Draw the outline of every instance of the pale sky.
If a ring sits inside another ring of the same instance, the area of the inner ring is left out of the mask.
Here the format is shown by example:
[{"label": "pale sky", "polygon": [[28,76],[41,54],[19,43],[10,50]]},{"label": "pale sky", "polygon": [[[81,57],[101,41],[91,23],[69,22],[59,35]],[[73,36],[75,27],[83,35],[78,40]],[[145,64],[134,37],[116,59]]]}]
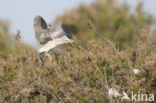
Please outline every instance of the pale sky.
[{"label": "pale sky", "polygon": [[[33,20],[36,15],[40,15],[44,17],[44,19],[48,22],[50,22],[54,20],[56,16],[64,12],[69,10],[73,7],[75,7],[79,5],[81,3],[89,4],[90,2],[94,0],[0,0],[0,19],[9,20],[11,23],[11,31],[12,33],[16,33],[16,30],[20,30],[21,31],[22,41],[23,41],[34,46],[35,46],[37,42],[36,42],[33,29]],[[128,2],[134,6],[136,5],[138,1],[144,1],[145,5],[144,9],[152,14],[154,14],[156,17],[156,0],[128,0]],[[125,0],[118,0],[120,1],[124,1],[125,3]]]}]

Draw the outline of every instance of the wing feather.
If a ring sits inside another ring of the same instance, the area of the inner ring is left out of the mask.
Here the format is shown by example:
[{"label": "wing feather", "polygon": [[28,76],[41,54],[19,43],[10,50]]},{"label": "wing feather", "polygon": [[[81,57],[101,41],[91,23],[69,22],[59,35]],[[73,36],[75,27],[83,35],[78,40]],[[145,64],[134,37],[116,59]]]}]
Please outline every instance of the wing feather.
[{"label": "wing feather", "polygon": [[50,29],[52,39],[53,38],[55,38],[62,37],[64,32],[63,31],[62,26],[61,28],[62,25],[60,20],[59,22],[55,23],[57,22],[53,23],[53,24],[51,28]]},{"label": "wing feather", "polygon": [[53,40],[52,39],[50,36],[47,24],[44,19],[40,16],[36,16],[34,20],[34,25],[33,25],[35,33],[35,36],[37,40],[40,44],[44,44],[48,42],[49,40]]}]

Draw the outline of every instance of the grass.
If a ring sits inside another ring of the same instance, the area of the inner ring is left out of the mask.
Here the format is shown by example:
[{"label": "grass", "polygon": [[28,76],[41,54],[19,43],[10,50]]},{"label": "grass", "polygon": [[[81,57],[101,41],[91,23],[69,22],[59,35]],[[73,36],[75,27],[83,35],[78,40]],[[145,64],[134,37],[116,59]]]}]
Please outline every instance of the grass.
[{"label": "grass", "polygon": [[[119,88],[125,91],[129,96],[132,90],[137,93],[139,91],[145,93],[151,93],[156,94],[155,90],[156,76],[156,57],[153,51],[155,47],[150,43],[148,35],[149,34],[148,30],[144,30],[141,34],[142,35],[134,45],[125,49],[119,51],[115,43],[115,42],[106,39],[93,39],[86,42],[85,43],[75,37],[76,45],[66,45],[62,48],[60,52],[55,52],[54,57],[56,62],[52,63],[47,62],[43,63],[41,62],[37,54],[33,48],[18,41],[17,40],[16,45],[13,49],[4,51],[0,51],[0,102],[5,103],[29,103],[52,103],[56,102],[65,103],[107,103],[116,101],[121,102],[121,98],[112,98],[108,96],[108,88]],[[141,70],[141,73],[135,76],[131,70],[135,68]],[[126,101],[126,103],[130,103],[132,102]]]}]

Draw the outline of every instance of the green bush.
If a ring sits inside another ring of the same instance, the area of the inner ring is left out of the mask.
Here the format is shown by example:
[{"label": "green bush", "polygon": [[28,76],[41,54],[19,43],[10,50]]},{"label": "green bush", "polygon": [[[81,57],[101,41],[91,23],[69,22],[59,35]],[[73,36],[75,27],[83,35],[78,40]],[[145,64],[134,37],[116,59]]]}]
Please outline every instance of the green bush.
[{"label": "green bush", "polygon": [[0,51],[4,50],[9,49],[11,45],[10,46],[11,42],[11,39],[9,31],[9,24],[4,21],[0,20]]},{"label": "green bush", "polygon": [[[130,12],[130,6],[126,4],[120,4],[114,0],[99,0],[94,2],[90,5],[82,5],[78,7],[66,12],[62,15],[58,16],[57,20],[61,20],[63,22],[63,26],[66,31],[71,34],[75,35],[84,41],[85,41],[95,38],[93,39],[98,38],[97,34],[93,31],[96,31],[103,34],[103,36],[110,39],[115,41],[118,45],[116,46],[120,49],[124,48],[127,46],[132,46],[135,42],[136,38],[140,35],[139,30],[147,27],[154,23],[154,19],[151,15],[146,12],[145,13],[142,9],[143,4],[142,3],[138,4],[138,5],[135,12]],[[94,27],[95,30],[93,30],[93,28],[90,28],[91,24],[89,23],[92,23]]]},{"label": "green bush", "polygon": [[[82,6],[60,17],[63,21],[63,25],[69,33],[74,32],[73,38],[76,43],[72,45],[66,45],[62,47],[60,52],[53,53],[54,63],[46,62],[42,62],[33,48],[25,44],[20,42],[20,39],[16,40],[16,46],[13,48],[6,51],[0,50],[0,102],[3,103],[51,103],[113,103],[117,102],[121,103],[121,97],[117,98],[111,98],[108,94],[108,88],[116,88],[121,95],[123,89],[130,97],[132,90],[136,93],[149,93],[156,94],[155,82],[156,80],[156,54],[153,52],[155,48],[149,39],[150,32],[149,28],[143,30],[139,33],[140,29],[151,23],[151,19],[136,19],[145,17],[132,16],[128,16],[128,6],[117,6],[110,1],[106,2],[97,1],[89,6]],[[7,26],[3,25],[1,31],[3,35],[5,34],[9,34]],[[6,35],[3,39],[7,39],[5,48],[9,48],[8,44],[10,41]],[[132,70],[136,68],[141,72],[138,74],[134,74]],[[124,48],[119,51],[115,46],[120,42],[120,48]],[[126,103],[131,103],[131,101],[123,101]],[[119,28],[120,27],[120,29],[117,35],[115,35]],[[124,26],[120,26],[121,20]],[[99,32],[101,33],[95,33],[95,30]],[[126,47],[126,45],[131,45],[130,47]],[[137,8],[138,12],[140,7]],[[145,15],[143,12],[141,15]]]}]

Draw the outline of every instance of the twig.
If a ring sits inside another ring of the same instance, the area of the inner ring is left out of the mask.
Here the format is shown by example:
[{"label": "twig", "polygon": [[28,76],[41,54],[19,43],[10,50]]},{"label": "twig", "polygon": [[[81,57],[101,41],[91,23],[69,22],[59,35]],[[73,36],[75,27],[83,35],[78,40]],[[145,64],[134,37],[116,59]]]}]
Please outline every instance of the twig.
[{"label": "twig", "polygon": [[112,79],[114,85],[115,83],[114,76],[113,67],[112,69]]},{"label": "twig", "polygon": [[94,32],[106,42],[111,45],[111,46],[118,55],[119,53],[117,52],[119,52],[115,47],[111,41],[107,39],[102,35],[100,34],[102,33],[98,33],[95,28],[91,20],[89,20],[89,24],[90,24]]},{"label": "twig", "polygon": [[104,68],[105,76],[105,82],[107,90],[109,89],[108,83],[107,76],[106,68]]},{"label": "twig", "polygon": [[[87,53],[91,60],[94,66],[94,67],[98,69],[103,80],[103,77],[104,79],[103,75],[100,71],[100,69],[96,63],[91,56]],[[105,82],[107,90],[108,90],[109,87],[108,86],[107,78],[106,71],[105,72]],[[86,51],[84,48],[83,50],[81,49],[83,52],[87,52]],[[80,48],[80,46],[78,44],[77,46]],[[105,69],[104,68],[104,70],[105,70]]]},{"label": "twig", "polygon": [[116,36],[117,37],[121,27],[121,24],[118,29],[116,35],[115,33],[114,42],[116,40]]}]

